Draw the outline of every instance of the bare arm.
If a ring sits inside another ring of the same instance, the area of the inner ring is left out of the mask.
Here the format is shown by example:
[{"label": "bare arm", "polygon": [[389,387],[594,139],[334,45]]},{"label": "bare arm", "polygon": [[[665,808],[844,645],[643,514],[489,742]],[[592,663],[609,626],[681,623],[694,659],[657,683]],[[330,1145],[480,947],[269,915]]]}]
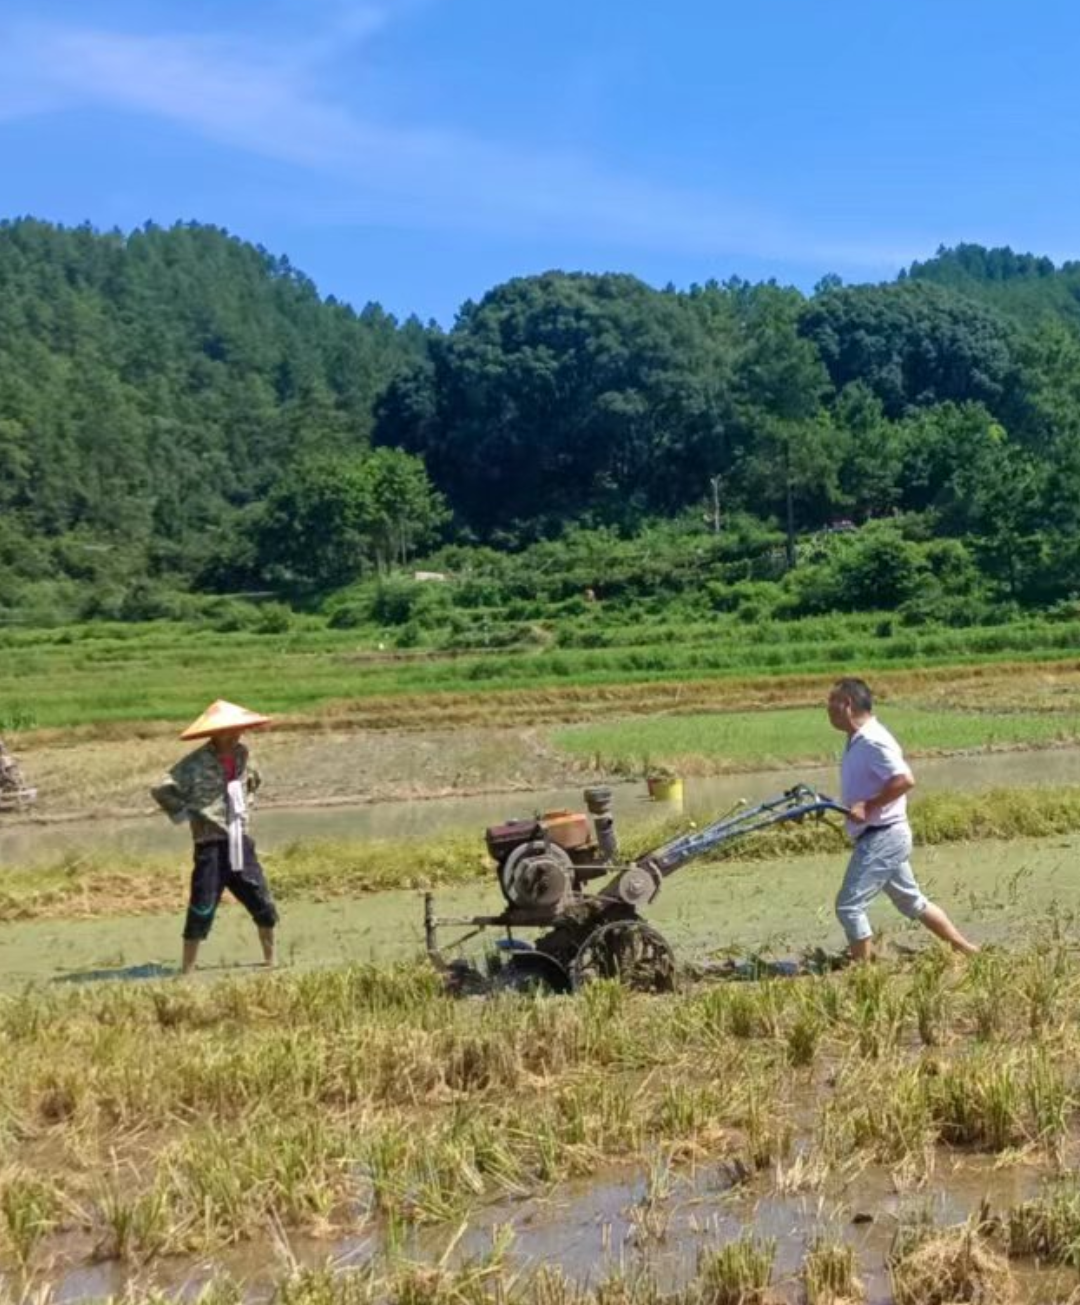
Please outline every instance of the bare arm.
[{"label": "bare arm", "polygon": [[852,819],[859,823],[864,823],[884,806],[900,798],[913,789],[915,782],[913,775],[908,772],[892,776],[875,796],[862,802],[853,803],[850,809]]}]

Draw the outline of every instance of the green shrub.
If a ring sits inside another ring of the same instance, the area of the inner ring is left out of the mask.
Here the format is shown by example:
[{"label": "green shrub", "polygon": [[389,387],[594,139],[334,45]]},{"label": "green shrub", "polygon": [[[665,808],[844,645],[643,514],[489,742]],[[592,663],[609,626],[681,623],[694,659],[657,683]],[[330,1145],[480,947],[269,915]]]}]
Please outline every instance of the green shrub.
[{"label": "green shrub", "polygon": [[556,641],[560,647],[590,649],[610,647],[616,643],[616,631],[597,626],[564,626],[557,631]]},{"label": "green shrub", "polygon": [[452,596],[445,585],[435,582],[420,582],[402,579],[395,579],[379,583],[372,596],[369,615],[377,623],[393,627],[415,622],[422,628],[433,628],[445,623],[453,601]]},{"label": "green shrub", "polygon": [[207,618],[210,628],[218,633],[236,633],[252,629],[257,623],[257,610],[249,603],[236,600],[222,600],[214,605],[208,613]]},{"label": "green shrub", "polygon": [[120,620],[131,622],[141,622],[168,619],[177,619],[182,614],[180,596],[150,580],[137,580],[127,591],[120,602],[117,614]]},{"label": "green shrub", "polygon": [[370,603],[352,602],[347,602],[332,610],[327,619],[327,625],[332,629],[354,629],[367,623],[370,618]]},{"label": "green shrub", "polygon": [[400,627],[394,639],[395,646],[404,649],[418,647],[422,641],[422,631],[420,625],[414,620],[410,620]]},{"label": "green shrub", "polygon": [[372,596],[369,614],[372,619],[381,624],[393,626],[403,626],[412,619],[414,607],[419,597],[419,590],[415,583],[408,583],[401,581],[386,581],[378,585]]},{"label": "green shrub", "polygon": [[288,632],[293,626],[293,614],[290,608],[283,603],[271,602],[262,605],[258,610],[258,614],[253,627],[256,633],[263,634],[279,634]]}]

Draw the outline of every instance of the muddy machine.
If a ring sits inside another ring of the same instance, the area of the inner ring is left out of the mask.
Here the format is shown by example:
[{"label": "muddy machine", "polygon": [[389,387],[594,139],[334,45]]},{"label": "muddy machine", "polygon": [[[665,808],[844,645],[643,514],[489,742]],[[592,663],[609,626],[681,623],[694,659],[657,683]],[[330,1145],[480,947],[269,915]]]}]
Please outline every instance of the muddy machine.
[{"label": "muddy machine", "polygon": [[[610,789],[598,786],[584,790],[586,813],[556,811],[487,828],[486,841],[504,901],[503,911],[493,915],[438,917],[432,893],[425,896],[425,937],[428,954],[453,991],[467,993],[502,988],[570,993],[596,978],[616,978],[633,989],[662,992],[674,987],[676,969],[673,951],[664,937],[641,917],[640,911],[656,899],[666,878],[690,862],[740,838],[775,825],[845,812],[841,804],[803,785],[799,785],[754,806],[741,806],[705,827],[686,832],[631,861],[620,861]],[[464,959],[446,960],[439,943],[439,929],[446,926],[469,929],[451,944],[455,948],[491,927],[505,932],[498,945],[501,961],[486,975]],[[540,930],[533,944],[515,935],[519,930]]]},{"label": "muddy machine", "polygon": [[27,785],[18,762],[0,738],[0,812],[14,811],[19,813],[34,804],[37,796],[37,790]]}]

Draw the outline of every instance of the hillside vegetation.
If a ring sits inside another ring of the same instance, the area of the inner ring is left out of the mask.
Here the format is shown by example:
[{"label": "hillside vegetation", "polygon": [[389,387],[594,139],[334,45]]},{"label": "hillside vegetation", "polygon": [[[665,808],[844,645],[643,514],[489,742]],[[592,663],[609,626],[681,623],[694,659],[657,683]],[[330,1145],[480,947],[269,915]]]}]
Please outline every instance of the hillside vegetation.
[{"label": "hillside vegetation", "polygon": [[1023,607],[1069,606],[1074,595],[1080,515],[1080,266],[966,244],[913,266],[892,284],[847,287],[827,277],[813,293],[737,280],[659,291],[628,275],[554,272],[513,280],[464,305],[450,330],[326,300],[286,261],[206,226],[148,227],[127,235],[22,220],[0,224],[0,620],[19,624],[190,616],[214,594],[255,592],[346,624],[407,625],[417,600],[385,583],[390,572],[421,559],[460,582],[452,607],[527,605],[526,619],[590,590],[636,620],[635,603],[690,594],[696,612],[741,612],[746,621],[858,610],[898,611],[911,623],[1008,621]]}]

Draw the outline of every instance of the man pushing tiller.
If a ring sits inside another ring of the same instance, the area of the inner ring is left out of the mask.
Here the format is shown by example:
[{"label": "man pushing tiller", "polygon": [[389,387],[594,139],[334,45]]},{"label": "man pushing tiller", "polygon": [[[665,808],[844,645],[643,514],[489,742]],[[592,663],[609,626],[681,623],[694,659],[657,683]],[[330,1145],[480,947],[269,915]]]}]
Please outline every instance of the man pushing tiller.
[{"label": "man pushing tiller", "polygon": [[187,975],[194,967],[200,942],[208,937],[221,896],[227,888],[250,915],[257,928],[265,962],[269,967],[274,961],[274,931],[278,921],[277,911],[249,831],[249,803],[260,779],[240,738],[243,732],[269,723],[269,718],[219,699],[179,736],[185,740],[206,739],[204,745],[187,755],[171,769],[165,782],[151,790],[151,794],[175,823],[189,822],[194,842],[194,861],[183,938],[182,970]]},{"label": "man pushing tiller", "polygon": [[832,687],[827,707],[830,723],[848,736],[841,766],[842,803],[848,808],[847,831],[855,844],[836,903],[836,912],[847,938],[851,957],[858,961],[872,957],[872,931],[866,911],[872,900],[883,891],[902,915],[915,920],[959,952],[969,955],[980,950],[956,928],[944,910],[926,899],[915,879],[909,860],[913,839],[907,817],[907,795],[916,783],[898,742],[874,714],[871,690],[860,678],[843,678]]}]

